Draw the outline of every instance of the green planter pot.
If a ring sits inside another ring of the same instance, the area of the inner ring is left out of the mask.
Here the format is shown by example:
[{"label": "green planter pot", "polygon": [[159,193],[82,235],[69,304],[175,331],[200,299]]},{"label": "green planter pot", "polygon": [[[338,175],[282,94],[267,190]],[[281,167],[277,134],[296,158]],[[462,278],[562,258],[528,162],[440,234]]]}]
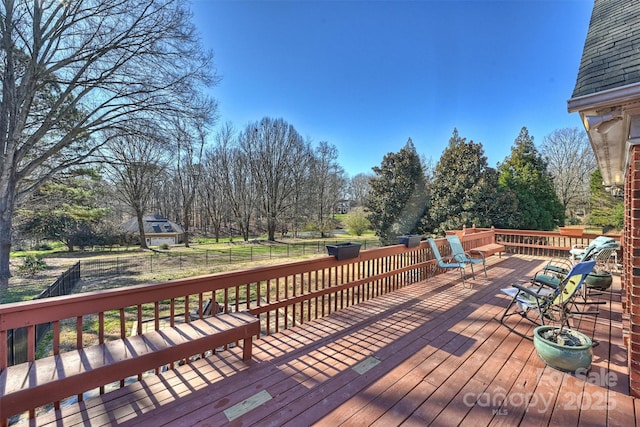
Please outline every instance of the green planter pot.
[{"label": "green planter pot", "polygon": [[568,340],[569,344],[562,345],[546,338],[556,327],[544,325],[534,329],[534,336],[533,338],[534,346],[538,355],[547,365],[560,370],[570,372],[574,372],[580,368],[588,369],[591,365],[593,356],[592,343],[591,339],[587,336],[578,331],[567,328],[563,329],[563,334],[568,334]]},{"label": "green planter pot", "polygon": [[585,280],[585,287],[590,288],[604,290],[608,289],[611,286],[613,278],[611,273],[604,271],[599,271],[588,274]]}]

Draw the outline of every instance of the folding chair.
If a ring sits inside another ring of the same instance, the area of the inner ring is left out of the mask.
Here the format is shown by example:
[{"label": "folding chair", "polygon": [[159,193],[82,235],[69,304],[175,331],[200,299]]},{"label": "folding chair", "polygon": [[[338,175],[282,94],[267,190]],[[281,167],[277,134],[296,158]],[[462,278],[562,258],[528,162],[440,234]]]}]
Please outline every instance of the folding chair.
[{"label": "folding chair", "polygon": [[614,242],[616,243],[607,245],[597,252],[593,258],[596,262],[595,270],[603,270],[610,273],[614,270],[618,270],[617,256],[617,252],[620,247],[620,243]]},{"label": "folding chair", "polygon": [[[581,262],[595,260],[596,264],[595,270],[602,269],[611,272],[611,267],[617,265],[617,251],[620,247],[620,244],[611,238],[606,238],[602,239],[598,237],[588,246],[582,256]],[[531,282],[539,283],[554,288],[558,286],[562,279],[568,273],[572,266],[571,261],[560,258],[552,258],[541,271],[535,274]]]},{"label": "folding chair", "polygon": [[469,252],[465,251],[461,242],[457,235],[448,235],[446,237],[451,249],[452,255],[455,260],[459,262],[471,264],[473,272],[473,264],[482,264],[484,271],[485,277],[487,277],[485,257],[482,253],[478,252],[479,257],[472,257]]},{"label": "folding chair", "polygon": [[[440,253],[439,249],[434,239],[432,238],[427,238],[428,242],[431,248],[431,250],[437,262],[437,267],[445,269],[459,269],[464,284],[465,282],[466,270],[465,270],[467,263],[456,261],[455,260],[449,261],[444,260]],[[471,266],[472,275],[475,279],[475,276],[472,263]]]},{"label": "folding chair", "polygon": [[574,244],[570,250],[570,260],[575,261],[586,261],[589,259],[588,256],[592,256],[594,251],[599,250],[603,245],[612,244],[610,243],[616,244],[617,242],[613,238],[606,236],[598,236],[591,241],[589,245],[579,244]]},{"label": "folding chair", "polygon": [[537,284],[524,285],[520,283],[514,283],[510,288],[500,289],[504,293],[512,298],[498,321],[511,331],[527,339],[533,339],[521,333],[512,326],[505,323],[505,319],[516,314],[536,325],[543,325],[553,323],[568,323],[568,319],[573,315],[597,315],[598,311],[578,311],[576,305],[575,298],[586,277],[593,269],[596,261],[592,260],[575,264],[555,289]]}]

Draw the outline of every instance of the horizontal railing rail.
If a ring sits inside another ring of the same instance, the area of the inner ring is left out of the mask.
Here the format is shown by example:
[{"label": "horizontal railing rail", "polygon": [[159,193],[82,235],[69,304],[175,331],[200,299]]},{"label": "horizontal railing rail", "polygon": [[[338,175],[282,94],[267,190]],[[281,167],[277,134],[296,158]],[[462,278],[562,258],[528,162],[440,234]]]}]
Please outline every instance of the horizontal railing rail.
[{"label": "horizontal railing rail", "polygon": [[[580,236],[563,235],[555,231],[521,230],[486,228],[479,228],[473,227],[460,230],[449,230],[446,234],[458,234],[466,250],[490,243],[499,243],[505,246],[507,253],[513,254],[546,257],[568,257],[571,249],[577,245],[588,246],[590,242],[601,234],[585,233]],[[620,234],[606,234],[619,242],[621,238]]]},{"label": "horizontal railing rail", "polygon": [[[495,229],[496,237],[496,241],[506,246],[508,253],[512,254],[536,256],[547,257],[568,257],[570,251],[574,245],[581,245],[586,246],[601,234],[585,233],[578,237],[562,235],[557,232],[530,230],[521,230]],[[620,235],[607,235],[620,242]]]}]

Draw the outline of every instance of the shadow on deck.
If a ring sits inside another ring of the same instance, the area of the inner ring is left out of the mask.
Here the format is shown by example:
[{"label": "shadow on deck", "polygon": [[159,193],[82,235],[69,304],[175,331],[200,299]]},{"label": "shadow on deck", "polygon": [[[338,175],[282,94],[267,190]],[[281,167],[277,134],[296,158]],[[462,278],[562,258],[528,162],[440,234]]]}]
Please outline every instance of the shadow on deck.
[{"label": "shadow on deck", "polygon": [[[98,397],[63,408],[56,413],[40,416],[34,422],[39,425],[165,425],[176,426],[213,425],[327,425],[458,425],[464,423],[475,425],[638,425],[635,416],[640,406],[629,394],[626,350],[622,338],[619,278],[615,278],[612,290],[596,298],[607,300],[596,319],[586,316],[578,328],[601,342],[595,349],[592,368],[587,375],[562,373],[544,365],[535,353],[532,342],[508,331],[495,320],[509,302],[499,289],[532,275],[544,264],[542,259],[512,256],[500,259],[492,256],[487,278],[478,273],[471,289],[464,289],[456,272],[441,275],[334,313],[326,317],[255,341],[253,361],[242,363],[241,349],[235,348]],[[517,327],[523,332],[533,328],[523,320]]]}]

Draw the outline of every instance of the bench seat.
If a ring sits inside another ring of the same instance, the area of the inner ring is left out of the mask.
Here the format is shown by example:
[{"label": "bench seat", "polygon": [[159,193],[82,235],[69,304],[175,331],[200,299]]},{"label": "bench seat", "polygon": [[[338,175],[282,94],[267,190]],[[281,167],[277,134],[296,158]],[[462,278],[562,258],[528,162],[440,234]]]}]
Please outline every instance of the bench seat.
[{"label": "bench seat", "polygon": [[147,371],[152,367],[159,367],[242,340],[243,344],[243,357],[245,361],[251,359],[253,336],[260,336],[260,323],[258,318],[245,312],[223,314],[176,325],[172,327],[146,333],[62,353],[9,367],[0,373],[0,415],[3,419],[28,410],[36,406],[42,406]]},{"label": "bench seat", "polygon": [[484,259],[489,256],[497,253],[501,257],[501,252],[506,252],[506,248],[504,245],[496,243],[492,243],[474,248],[468,251],[471,253],[477,253],[481,254]]}]

